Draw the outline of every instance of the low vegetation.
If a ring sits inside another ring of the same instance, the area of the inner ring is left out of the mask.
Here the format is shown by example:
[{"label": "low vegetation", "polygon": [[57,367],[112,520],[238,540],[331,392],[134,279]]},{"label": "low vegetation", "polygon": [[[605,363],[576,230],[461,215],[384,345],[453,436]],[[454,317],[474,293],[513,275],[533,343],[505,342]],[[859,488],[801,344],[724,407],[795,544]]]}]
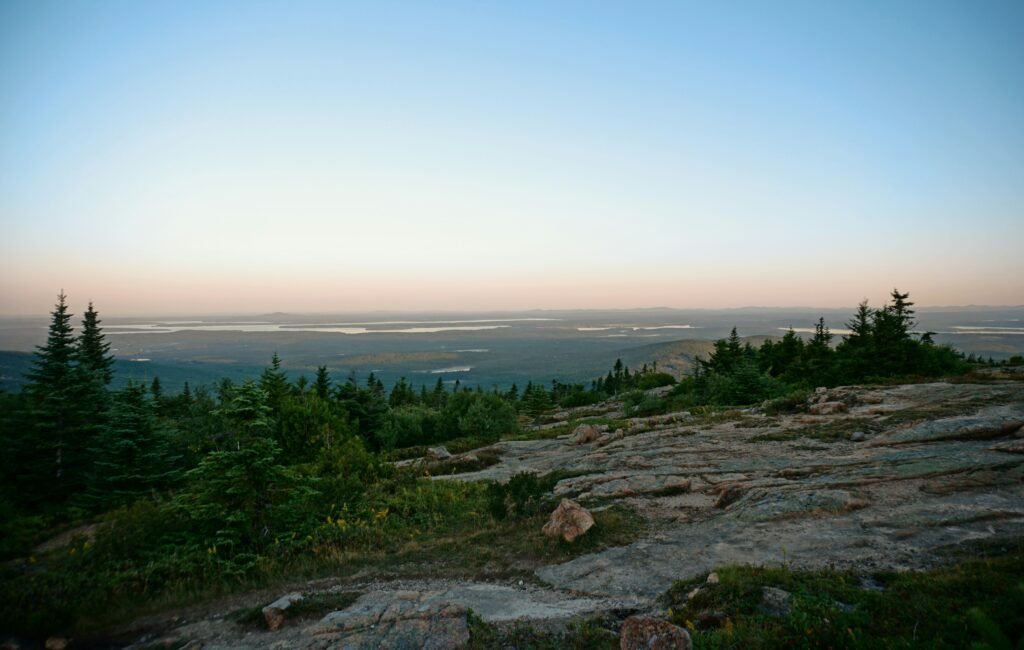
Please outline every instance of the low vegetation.
[{"label": "low vegetation", "polygon": [[[924,572],[860,574],[840,571],[797,571],[786,568],[726,567],[717,570],[717,585],[697,579],[677,583],[663,598],[670,620],[691,630],[696,648],[971,648],[980,649],[1019,648],[1024,641],[1024,546],[1015,540],[1000,548],[989,548],[990,556],[972,547],[958,563]],[[789,595],[783,607],[765,597],[765,588],[780,590]]]}]

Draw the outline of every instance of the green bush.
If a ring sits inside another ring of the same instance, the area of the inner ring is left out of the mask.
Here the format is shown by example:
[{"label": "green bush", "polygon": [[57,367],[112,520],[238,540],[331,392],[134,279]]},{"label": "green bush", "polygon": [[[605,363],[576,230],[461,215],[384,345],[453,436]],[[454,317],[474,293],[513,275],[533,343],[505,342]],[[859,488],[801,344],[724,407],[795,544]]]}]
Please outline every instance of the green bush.
[{"label": "green bush", "polygon": [[553,472],[542,476],[528,472],[522,472],[514,475],[504,484],[493,482],[487,485],[488,510],[495,519],[502,520],[508,518],[513,519],[528,516],[541,511],[549,505],[545,497],[565,475]]}]

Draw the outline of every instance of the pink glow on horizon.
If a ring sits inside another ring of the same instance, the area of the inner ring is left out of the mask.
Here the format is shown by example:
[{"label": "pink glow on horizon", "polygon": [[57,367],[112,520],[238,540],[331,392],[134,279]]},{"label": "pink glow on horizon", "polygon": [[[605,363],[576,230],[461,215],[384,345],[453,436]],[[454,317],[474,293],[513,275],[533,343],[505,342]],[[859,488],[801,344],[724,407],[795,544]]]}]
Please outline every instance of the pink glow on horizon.
[{"label": "pink glow on horizon", "polygon": [[249,273],[242,277],[196,273],[180,270],[169,275],[157,271],[120,274],[94,270],[58,278],[56,273],[30,279],[7,275],[0,282],[0,312],[4,315],[40,315],[50,312],[57,291],[63,288],[77,314],[89,299],[106,315],[130,316],[188,314],[254,314],[274,312],[321,313],[364,311],[504,311],[536,309],[607,309],[652,307],[705,308],[813,306],[827,308],[852,306],[865,297],[880,305],[894,286],[910,292],[918,306],[1024,304],[1024,292],[1012,276],[999,283],[981,284],[982,277],[965,275],[956,282],[937,281],[926,273],[894,276],[881,271],[857,277],[812,277],[784,270],[697,274],[654,269],[630,273],[541,272],[497,275],[453,274],[390,276],[343,274],[316,279],[300,273]]}]

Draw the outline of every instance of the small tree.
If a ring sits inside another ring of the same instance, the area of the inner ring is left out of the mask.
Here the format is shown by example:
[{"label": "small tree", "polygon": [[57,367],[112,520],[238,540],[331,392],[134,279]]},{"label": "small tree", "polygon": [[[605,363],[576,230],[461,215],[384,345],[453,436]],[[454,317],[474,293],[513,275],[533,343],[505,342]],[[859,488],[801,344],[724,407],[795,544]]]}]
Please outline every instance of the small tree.
[{"label": "small tree", "polygon": [[314,391],[321,400],[327,400],[330,394],[331,386],[331,381],[326,365],[322,365],[317,368],[316,376],[314,382]]},{"label": "small tree", "polygon": [[241,386],[231,391],[230,400],[213,413],[222,417],[227,427],[232,445],[236,450],[254,440],[270,437],[274,428],[274,424],[267,401],[266,392],[252,380],[247,380]]}]

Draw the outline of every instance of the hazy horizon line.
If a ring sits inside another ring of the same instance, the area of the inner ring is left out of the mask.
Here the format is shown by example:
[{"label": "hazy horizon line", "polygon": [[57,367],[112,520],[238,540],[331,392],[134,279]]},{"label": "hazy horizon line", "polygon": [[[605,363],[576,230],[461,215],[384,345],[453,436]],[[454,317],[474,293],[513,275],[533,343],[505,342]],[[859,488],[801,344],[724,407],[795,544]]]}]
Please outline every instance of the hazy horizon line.
[{"label": "hazy horizon line", "polygon": [[[856,310],[857,306],[830,307],[807,305],[747,305],[732,307],[674,307],[660,306],[638,307],[616,307],[493,309],[442,308],[432,309],[381,309],[359,310],[243,312],[237,311],[211,312],[144,312],[112,314],[101,309],[99,305],[94,305],[101,318],[145,318],[150,319],[173,318],[260,318],[290,316],[341,316],[383,314],[389,315],[408,314],[448,314],[452,315],[469,314],[483,315],[488,314],[565,313],[670,311],[675,312],[719,312],[764,310],[781,311],[821,311],[834,312]],[[1024,304],[921,305],[914,303],[915,311],[1024,309]],[[52,310],[44,314],[36,313],[0,314],[0,319],[36,319],[50,317]],[[81,313],[72,309],[71,314]]]}]

